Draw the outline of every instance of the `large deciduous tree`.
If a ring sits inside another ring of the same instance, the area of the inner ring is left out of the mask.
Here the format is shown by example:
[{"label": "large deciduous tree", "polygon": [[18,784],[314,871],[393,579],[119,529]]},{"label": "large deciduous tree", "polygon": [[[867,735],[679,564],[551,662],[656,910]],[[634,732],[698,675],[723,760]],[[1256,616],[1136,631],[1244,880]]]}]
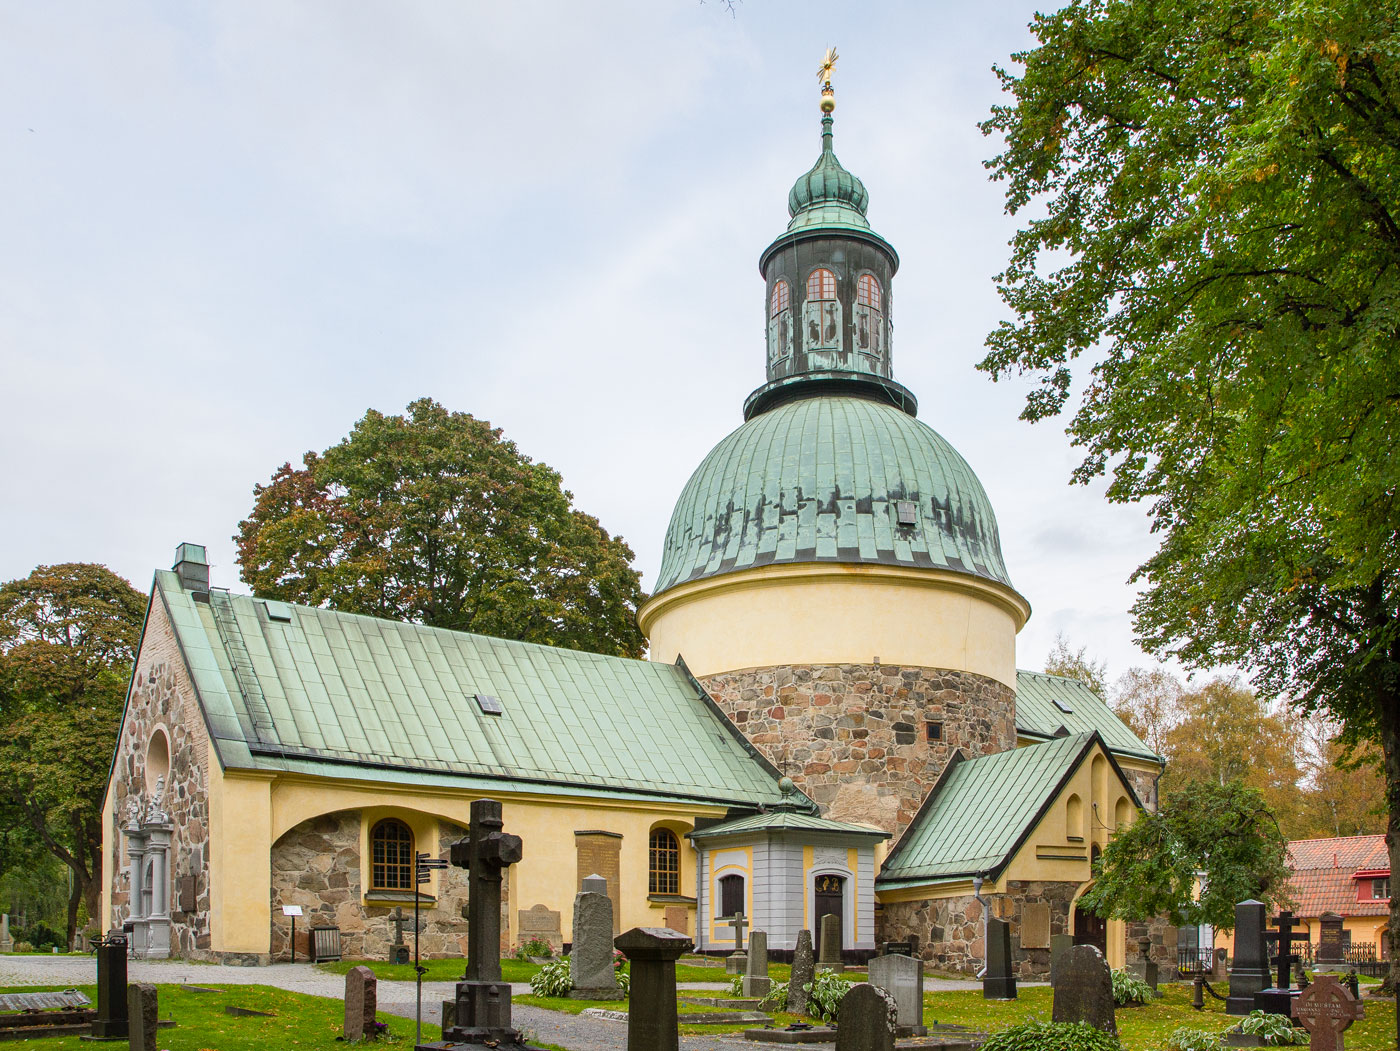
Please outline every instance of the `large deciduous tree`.
[{"label": "large deciduous tree", "polygon": [[[1343,723],[1346,742],[1377,741],[1385,767],[1391,871],[1400,870],[1400,351],[1400,7],[1361,0],[1078,0],[1032,23],[1037,45],[1016,57],[1022,71],[998,71],[1010,99],[983,126],[1005,143],[988,167],[1005,184],[1009,211],[1030,210],[999,283],[1013,316],[991,335],[982,368],[996,377],[1019,370],[1039,379],[1022,412],[1031,421],[1061,413],[1076,390],[1082,392],[1068,429],[1085,453],[1076,480],[1108,473],[1110,500],[1147,502],[1161,547],[1136,573],[1144,588],[1133,612],[1144,645],[1200,668],[1229,662],[1247,668],[1264,695],[1289,695],[1305,710],[1325,708]],[[1400,962],[1400,902],[1391,905],[1391,959]]]},{"label": "large deciduous tree", "polygon": [[640,656],[645,645],[634,616],[643,596],[631,549],[575,507],[557,472],[528,458],[487,423],[421,398],[402,416],[369,411],[344,441],[322,453],[307,452],[301,468],[281,466],[266,485],[254,486],[255,505],[236,536],[242,578],[260,596],[514,639],[617,655]]},{"label": "large deciduous tree", "polygon": [[38,567],[28,577],[0,585],[0,806],[8,819],[23,823],[26,841],[32,837],[66,865],[73,875],[67,913],[67,934],[71,944],[80,901],[92,919],[99,915],[102,833],[101,810],[127,686],[146,611],[146,597],[104,566],[77,563]]}]

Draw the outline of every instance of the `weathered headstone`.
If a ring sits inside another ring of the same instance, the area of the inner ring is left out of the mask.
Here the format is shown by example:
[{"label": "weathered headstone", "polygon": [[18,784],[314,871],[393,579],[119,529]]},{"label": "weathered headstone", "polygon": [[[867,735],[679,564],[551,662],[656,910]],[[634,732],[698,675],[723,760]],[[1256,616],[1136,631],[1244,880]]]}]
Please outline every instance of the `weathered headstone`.
[{"label": "weathered headstone", "polygon": [[902,954],[894,954],[872,959],[868,965],[869,983],[885,991],[894,999],[897,1009],[897,1021],[902,1036],[907,1029],[914,1035],[924,1035],[926,1031],[923,1021],[924,966],[922,961]]},{"label": "weathered headstone", "polygon": [[1055,934],[1050,937],[1050,978],[1053,983],[1057,963],[1070,948],[1074,946],[1073,936],[1069,934]]},{"label": "weathered headstone", "polygon": [[633,928],[614,939],[613,946],[630,960],[631,980],[628,1022],[627,1051],[677,1051],[679,1043],[676,982],[676,959],[693,948],[693,942],[684,934],[665,928]]},{"label": "weathered headstone", "polygon": [[841,974],[844,970],[841,954],[842,939],[841,918],[835,914],[829,913],[821,917],[820,927],[818,969],[828,969]]},{"label": "weathered headstone", "polygon": [[790,975],[788,998],[788,1011],[794,1014],[806,1015],[808,1006],[809,994],[804,987],[813,981],[815,976],[815,963],[811,932],[803,928],[798,935]]},{"label": "weathered headstone", "polygon": [[1012,972],[1012,955],[1009,923],[991,916],[987,921],[986,942],[986,969],[983,981],[984,999],[995,999],[1004,1000],[1017,998],[1016,980]]},{"label": "weathered headstone", "polygon": [[456,984],[452,1026],[445,1027],[442,1042],[416,1045],[416,1051],[438,1051],[450,1047],[498,1046],[531,1051],[511,1024],[511,987],[502,980],[500,961],[501,915],[501,886],[505,869],[523,859],[521,838],[504,832],[501,802],[482,798],[471,803],[468,837],[453,844],[450,853],[451,865],[469,870],[468,907],[468,955],[465,978]]},{"label": "weathered headstone", "polygon": [[1341,965],[1345,963],[1344,920],[1340,914],[1329,912],[1322,914],[1319,920],[1320,932],[1316,963],[1321,964]]},{"label": "weathered headstone", "polygon": [[158,1005],[158,993],[155,985],[147,983],[136,983],[129,986],[127,992],[129,1027],[129,1046],[132,1051],[157,1051]]},{"label": "weathered headstone", "polygon": [[744,932],[748,925],[748,921],[743,913],[737,913],[730,919],[728,924],[734,931],[734,950],[726,959],[726,974],[741,975],[747,973],[747,956],[744,951]]},{"label": "weathered headstone", "polygon": [[127,988],[127,959],[128,943],[124,934],[113,930],[102,942],[97,951],[97,1017],[92,1021],[91,1035],[96,1038],[107,1039],[126,1037],[129,1033]]},{"label": "weathered headstone", "polygon": [[0,915],[0,953],[8,953],[13,951],[13,941],[10,931],[9,914]]},{"label": "weathered headstone", "polygon": [[545,904],[537,904],[528,910],[518,910],[518,925],[519,937],[522,943],[535,940],[547,943],[553,953],[561,952],[563,943],[560,911],[549,909]]},{"label": "weathered headstone", "polygon": [[1059,961],[1053,983],[1052,1021],[1072,1023],[1082,1021],[1110,1034],[1117,1035],[1110,968],[1097,946],[1078,945],[1071,948]]},{"label": "weathered headstone", "polygon": [[1246,1015],[1254,1009],[1254,995],[1270,984],[1264,944],[1265,908],[1264,903],[1251,899],[1238,903],[1235,907],[1234,954],[1229,974],[1229,992],[1226,1011],[1231,1015]]},{"label": "weathered headstone", "polygon": [[1145,983],[1154,991],[1158,990],[1159,978],[1159,966],[1150,956],[1152,945],[1151,938],[1143,938],[1138,941],[1139,957],[1135,960],[1130,962],[1127,971]]},{"label": "weathered headstone", "polygon": [[765,931],[755,929],[750,935],[746,973],[742,982],[743,997],[762,999],[768,995],[772,987],[768,972],[767,936]]},{"label": "weathered headstone", "polygon": [[1273,987],[1260,990],[1254,997],[1254,1008],[1286,1017],[1292,1017],[1292,1005],[1299,992],[1292,987],[1291,965],[1294,959],[1293,942],[1307,939],[1307,934],[1293,931],[1295,918],[1290,911],[1284,910],[1275,919],[1277,929],[1278,959],[1277,981]]},{"label": "weathered headstone", "polygon": [[1317,975],[1310,986],[1300,993],[1292,1005],[1293,1016],[1311,1034],[1311,1051],[1344,1051],[1344,1032],[1355,1021],[1364,1017],[1364,1007],[1334,975]]},{"label": "weathered headstone", "polygon": [[853,986],[838,1003],[835,1047],[837,1051],[894,1051],[897,1022],[897,1006],[893,998],[885,991],[869,983],[860,983]]},{"label": "weathered headstone", "polygon": [[345,983],[343,1037],[346,1043],[358,1042],[367,1036],[374,1038],[377,1006],[377,978],[369,967],[360,965],[351,968],[346,974]]},{"label": "weathered headstone", "polygon": [[571,998],[597,1000],[621,999],[623,995],[617,983],[613,962],[613,904],[607,893],[607,880],[601,876],[593,875],[582,880],[582,889],[575,897],[573,919],[573,940],[570,961],[573,989],[569,994]]}]

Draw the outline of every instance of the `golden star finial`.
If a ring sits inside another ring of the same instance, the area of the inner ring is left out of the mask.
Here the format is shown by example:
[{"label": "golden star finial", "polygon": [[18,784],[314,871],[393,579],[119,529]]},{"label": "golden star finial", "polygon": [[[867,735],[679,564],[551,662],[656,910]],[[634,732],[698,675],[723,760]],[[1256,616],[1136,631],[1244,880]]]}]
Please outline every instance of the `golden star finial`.
[{"label": "golden star finial", "polygon": [[834,47],[828,47],[822,64],[818,71],[818,78],[825,88],[830,88],[831,80],[835,65],[839,57]]}]

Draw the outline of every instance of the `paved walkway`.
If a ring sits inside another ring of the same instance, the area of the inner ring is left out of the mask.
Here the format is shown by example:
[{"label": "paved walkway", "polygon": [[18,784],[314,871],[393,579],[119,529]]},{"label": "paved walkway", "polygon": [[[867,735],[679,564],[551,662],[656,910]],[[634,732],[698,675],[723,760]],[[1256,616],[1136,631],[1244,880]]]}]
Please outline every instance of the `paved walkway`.
[{"label": "paved walkway", "polygon": [[[129,980],[162,984],[221,985],[268,985],[294,992],[340,1000],[344,992],[344,977],[323,971],[308,963],[281,963],[258,967],[232,967],[174,960],[156,961],[130,960],[128,967]],[[573,1051],[626,1051],[626,1022],[573,1015],[524,1005],[513,1006],[513,1023],[537,1041],[559,1045]],[[30,956],[0,956],[0,986],[25,985],[82,985],[96,982],[96,964],[94,956]],[[410,1019],[415,1015],[415,991],[413,982],[381,980],[378,985],[379,1010]],[[423,988],[423,1020],[426,1039],[436,1038],[441,1018],[441,1002],[453,996],[454,982],[427,982]],[[758,1046],[734,1036],[681,1036],[681,1051],[737,1051]],[[928,991],[979,988],[975,981],[930,978],[925,984]],[[709,991],[727,989],[728,982],[679,982],[680,990]],[[514,994],[531,992],[527,983],[511,985]],[[830,1044],[803,1045],[819,1051]]]}]

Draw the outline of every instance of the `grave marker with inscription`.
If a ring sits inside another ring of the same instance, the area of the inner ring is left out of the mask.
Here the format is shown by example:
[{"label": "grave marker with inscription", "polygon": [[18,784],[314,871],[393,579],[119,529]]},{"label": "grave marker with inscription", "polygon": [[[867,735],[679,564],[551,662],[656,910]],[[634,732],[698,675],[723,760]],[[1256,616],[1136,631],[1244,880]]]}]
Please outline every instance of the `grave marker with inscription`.
[{"label": "grave marker with inscription", "polygon": [[534,940],[547,943],[554,954],[561,952],[563,945],[560,911],[549,909],[545,904],[537,904],[531,908],[517,911],[518,927],[521,944]]},{"label": "grave marker with inscription", "polygon": [[1078,945],[1071,948],[1058,962],[1053,983],[1052,1020],[1056,1022],[1085,1022],[1109,1034],[1117,1035],[1111,972],[1102,952],[1094,945]]},{"label": "grave marker with inscription", "polygon": [[894,999],[897,1009],[897,1022],[902,1035],[925,1036],[926,1030],[923,1022],[924,1004],[924,962],[905,955],[895,954],[872,959],[868,965],[869,983],[885,991]]},{"label": "grave marker with inscription", "polygon": [[1323,914],[1319,919],[1320,932],[1317,956],[1317,963],[1340,965],[1346,963],[1344,937],[1345,931],[1343,917],[1336,913],[1329,912]]},{"label": "grave marker with inscription", "polygon": [[568,996],[577,999],[601,1000],[622,999],[623,995],[618,985],[613,965],[613,904],[607,893],[607,880],[597,875],[584,878],[583,889],[576,896],[574,905],[572,950],[570,959],[573,988]]},{"label": "grave marker with inscription", "polygon": [[1293,1017],[1311,1034],[1311,1051],[1344,1051],[1344,1032],[1355,1021],[1364,1017],[1364,1007],[1336,977],[1331,975],[1318,975],[1311,985],[1300,993],[1292,1005]]},{"label": "grave marker with inscription", "polygon": [[369,967],[360,965],[350,968],[345,977],[343,1040],[348,1043],[358,1042],[368,1037],[372,1039],[376,1033],[377,991],[377,978]]},{"label": "grave marker with inscription", "polygon": [[887,992],[869,983],[855,984],[842,998],[837,1006],[836,1051],[894,1051],[898,1012],[896,1002]]},{"label": "grave marker with inscription", "polygon": [[768,973],[767,933],[762,930],[751,931],[746,970],[742,983],[742,991],[745,998],[764,999],[771,992],[772,983]]},{"label": "grave marker with inscription", "polygon": [[804,929],[799,932],[790,973],[788,1000],[788,1009],[792,1014],[806,1015],[808,1006],[809,994],[804,986],[814,981],[815,973],[815,963],[812,936],[809,930]]}]

